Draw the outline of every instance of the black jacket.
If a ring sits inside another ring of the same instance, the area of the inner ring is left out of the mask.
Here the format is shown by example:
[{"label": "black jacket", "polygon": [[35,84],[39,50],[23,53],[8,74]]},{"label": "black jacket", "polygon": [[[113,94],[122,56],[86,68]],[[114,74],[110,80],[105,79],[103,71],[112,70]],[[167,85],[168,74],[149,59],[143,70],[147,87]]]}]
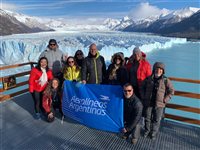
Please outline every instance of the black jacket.
[{"label": "black jacket", "polygon": [[134,95],[129,98],[130,99],[124,98],[124,117],[125,127],[127,131],[129,131],[133,130],[140,121],[140,120],[142,116],[143,105],[142,104],[139,98],[138,98]]},{"label": "black jacket", "polygon": [[96,57],[92,57],[89,52],[89,55],[84,59],[81,70],[81,80],[86,80],[86,83],[95,84],[99,84],[103,82],[105,77],[104,77],[106,73],[106,68],[105,61],[102,55],[101,57],[98,52]]},{"label": "black jacket", "polygon": [[106,80],[107,84],[116,85],[120,85],[122,86],[128,82],[128,74],[127,70],[124,66],[120,66],[116,71],[116,76],[117,76],[116,80],[109,80],[109,76],[112,71],[113,67],[114,69],[114,64],[110,64],[108,67],[106,75]]}]

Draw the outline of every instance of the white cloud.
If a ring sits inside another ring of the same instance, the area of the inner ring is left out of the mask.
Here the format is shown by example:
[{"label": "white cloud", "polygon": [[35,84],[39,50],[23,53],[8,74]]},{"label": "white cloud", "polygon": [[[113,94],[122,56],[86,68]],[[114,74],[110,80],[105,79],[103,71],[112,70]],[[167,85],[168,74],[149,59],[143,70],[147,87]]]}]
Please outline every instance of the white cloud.
[{"label": "white cloud", "polygon": [[132,20],[137,20],[144,19],[151,16],[156,16],[156,15],[158,16],[164,13],[168,13],[170,11],[168,10],[164,8],[165,9],[160,9],[156,6],[154,6],[150,5],[147,1],[147,3],[141,3],[133,9],[131,10],[129,14],[130,18],[134,19]]},{"label": "white cloud", "polygon": [[0,8],[4,10],[6,10],[15,11],[19,9],[19,7],[17,5],[8,3],[2,3],[2,1],[0,4]]}]

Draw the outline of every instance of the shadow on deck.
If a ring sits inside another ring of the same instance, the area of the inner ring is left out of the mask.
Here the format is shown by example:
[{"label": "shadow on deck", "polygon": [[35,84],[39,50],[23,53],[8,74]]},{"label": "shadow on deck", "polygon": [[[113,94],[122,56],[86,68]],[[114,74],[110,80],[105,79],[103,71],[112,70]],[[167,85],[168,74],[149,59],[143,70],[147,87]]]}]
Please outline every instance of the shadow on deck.
[{"label": "shadow on deck", "polygon": [[182,125],[181,124],[169,121],[162,122],[162,127],[158,136],[155,141],[141,137],[136,145],[133,145],[128,141],[122,139],[116,134],[100,131],[83,126],[72,120],[67,117],[62,125],[60,120],[62,119],[58,118],[52,123],[48,123],[43,120],[35,120],[32,115],[33,113],[33,101],[30,94],[27,93],[8,101],[0,103],[0,126],[1,132],[0,136],[1,150],[10,150],[14,149],[19,150],[31,150],[35,149],[40,150],[45,150],[66,149],[64,150],[73,149],[84,150],[96,149],[105,150],[103,149],[112,150],[120,149],[125,150],[129,149],[146,150],[195,150],[200,149],[200,128],[190,126]]}]

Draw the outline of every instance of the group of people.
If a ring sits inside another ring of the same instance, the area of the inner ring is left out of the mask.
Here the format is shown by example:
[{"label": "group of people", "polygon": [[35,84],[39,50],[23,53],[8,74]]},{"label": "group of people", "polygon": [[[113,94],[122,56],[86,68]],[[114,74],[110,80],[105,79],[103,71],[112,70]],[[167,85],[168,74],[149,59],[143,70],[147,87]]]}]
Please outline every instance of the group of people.
[{"label": "group of people", "polygon": [[150,64],[146,58],[146,54],[141,51],[139,47],[135,47],[132,54],[128,60],[126,61],[122,52],[120,52],[113,54],[110,65],[106,68],[104,57],[100,55],[96,45],[94,43],[89,46],[89,52],[86,58],[81,50],[77,50],[74,56],[69,56],[66,58],[61,50],[60,51],[56,39],[51,39],[45,51],[40,55],[38,63],[36,67],[32,68],[29,80],[29,90],[32,95],[34,102],[36,119],[40,119],[42,113],[44,113],[48,121],[53,122],[55,115],[55,111],[58,109],[61,115],[63,115],[61,107],[62,101],[62,84],[64,80],[68,80],[78,82],[85,84],[101,84],[120,85],[123,87],[124,99],[124,128],[122,129],[123,137],[126,140],[131,134],[131,143],[136,144],[141,132],[141,127],[140,122],[143,116],[145,123],[144,137],[149,137],[154,140],[159,130],[161,120],[165,106],[174,93],[174,89],[172,83],[165,75],[165,65],[161,62],[156,62],[153,66],[153,71]]}]

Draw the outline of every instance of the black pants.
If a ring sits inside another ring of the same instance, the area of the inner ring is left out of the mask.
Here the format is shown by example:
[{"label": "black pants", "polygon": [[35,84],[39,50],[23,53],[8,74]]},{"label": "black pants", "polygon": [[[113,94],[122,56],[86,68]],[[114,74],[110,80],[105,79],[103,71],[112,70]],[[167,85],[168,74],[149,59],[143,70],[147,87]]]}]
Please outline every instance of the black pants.
[{"label": "black pants", "polygon": [[160,123],[160,122],[162,118],[163,112],[163,108],[159,107],[147,107],[145,113],[145,132],[149,132],[150,133],[151,131],[152,136],[156,136],[157,132],[159,131]]},{"label": "black pants", "polygon": [[34,107],[35,113],[40,113],[41,111],[44,112],[44,110],[42,106],[42,92],[33,91],[35,92],[31,93],[32,96],[34,101]]}]

